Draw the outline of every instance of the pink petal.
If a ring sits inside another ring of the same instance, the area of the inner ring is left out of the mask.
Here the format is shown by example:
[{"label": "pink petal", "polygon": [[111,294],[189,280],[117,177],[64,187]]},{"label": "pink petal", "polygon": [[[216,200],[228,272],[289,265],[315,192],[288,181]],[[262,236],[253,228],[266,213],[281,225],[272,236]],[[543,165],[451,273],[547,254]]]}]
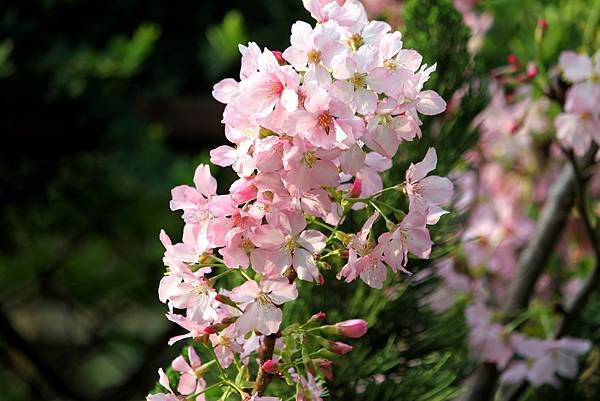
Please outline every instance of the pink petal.
[{"label": "pink petal", "polygon": [[197,379],[194,373],[185,373],[181,375],[177,390],[180,394],[185,395],[189,395],[195,392],[197,383]]},{"label": "pink petal", "polygon": [[563,71],[566,78],[573,83],[576,83],[584,80],[590,77],[593,72],[592,63],[589,57],[584,54],[578,54],[572,51],[563,51],[559,58],[559,64]]},{"label": "pink petal", "polygon": [[233,79],[227,78],[214,85],[212,94],[214,98],[218,100],[219,102],[227,104],[238,94],[239,90],[239,83]]},{"label": "pink petal", "polygon": [[304,249],[297,249],[294,254],[293,259],[293,264],[296,271],[299,279],[311,282],[318,281],[319,272],[312,254]]},{"label": "pink petal", "polygon": [[435,91],[427,90],[423,91],[419,94],[417,105],[416,107],[418,112],[425,115],[436,115],[443,112],[446,108],[446,103]]},{"label": "pink petal", "polygon": [[209,197],[216,194],[217,186],[217,182],[215,178],[211,175],[209,166],[204,164],[200,164],[196,169],[194,177],[194,183],[196,187],[201,193],[207,197]]}]

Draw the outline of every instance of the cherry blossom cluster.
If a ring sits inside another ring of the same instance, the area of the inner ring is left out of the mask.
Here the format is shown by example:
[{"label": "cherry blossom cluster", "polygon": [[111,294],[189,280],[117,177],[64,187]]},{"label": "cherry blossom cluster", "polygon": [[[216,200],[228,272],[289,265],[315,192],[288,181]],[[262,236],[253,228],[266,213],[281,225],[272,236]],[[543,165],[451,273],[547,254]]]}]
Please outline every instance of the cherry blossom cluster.
[{"label": "cherry blossom cluster", "polygon": [[[592,257],[592,252],[581,239],[582,221],[576,217],[571,218],[557,249],[561,272],[543,272],[532,295],[537,306],[516,316],[504,317],[502,307],[506,302],[510,285],[517,278],[518,260],[523,249],[533,237],[536,223],[531,212],[543,205],[565,162],[565,152],[571,149],[580,156],[586,153],[598,134],[598,85],[594,81],[595,68],[588,57],[571,52],[563,52],[558,62],[563,78],[572,85],[567,89],[563,110],[556,118],[556,105],[561,106],[559,100],[549,95],[535,97],[534,80],[538,72],[534,64],[522,65],[515,56],[508,56],[509,64],[493,72],[494,82],[490,88],[490,103],[474,121],[480,136],[478,147],[466,155],[467,170],[456,172],[455,182],[458,188],[455,207],[467,215],[467,223],[460,235],[461,251],[438,262],[432,272],[441,283],[426,301],[435,311],[443,312],[456,303],[467,302],[465,314],[470,331],[468,341],[474,355],[482,361],[492,363],[502,372],[501,382],[511,384],[526,381],[536,386],[547,384],[558,387],[560,383],[557,377],[574,378],[578,372],[579,357],[590,351],[591,345],[587,340],[555,336],[560,316],[555,312],[554,303],[558,300],[564,305],[570,305],[580,290],[585,277],[576,272],[576,267]],[[597,196],[600,170],[596,169],[591,181],[590,191]]]},{"label": "cherry blossom cluster", "polygon": [[[304,0],[304,5],[317,22],[315,26],[299,20],[292,27],[289,47],[282,52],[259,48],[255,42],[241,47],[241,68],[239,81],[228,77],[214,86],[213,97],[226,105],[223,117],[226,137],[231,143],[210,151],[212,164],[231,167],[238,176],[226,195],[217,194],[217,182],[207,165],[198,165],[193,178],[194,186],[182,185],[172,189],[171,210],[183,212],[184,227],[182,241],[174,244],[164,231],[159,235],[166,250],[163,259],[167,272],[159,287],[159,299],[169,306],[167,318],[184,329],[184,333],[170,340],[169,345],[190,337],[213,358],[202,363],[194,346],[188,348],[187,357],[180,356],[171,364],[179,379],[175,388],[161,369],[160,382],[166,392],[148,396],[150,401],[202,398],[216,387],[225,400],[232,393],[244,399],[273,401],[275,397],[262,397],[270,379],[283,378],[296,392],[296,400],[321,400],[323,381],[332,377],[332,357],[349,352],[353,347],[329,336],[359,338],[366,332],[366,321],[352,320],[324,326],[325,313],[316,314],[303,324],[293,323],[283,329],[283,305],[298,298],[297,280],[324,285],[323,269],[337,269],[337,277],[349,283],[359,278],[373,288],[382,288],[389,270],[407,272],[408,254],[428,259],[433,245],[427,228],[447,212],[442,208],[452,196],[453,186],[447,178],[428,175],[436,167],[437,155],[432,147],[421,162],[409,166],[405,182],[384,189],[381,174],[390,168],[400,143],[422,137],[420,115],[435,115],[445,110],[445,103],[435,91],[422,89],[436,67],[424,65],[418,51],[403,48],[402,35],[385,22],[370,21],[358,0]],[[344,231],[348,214],[362,209],[368,213],[365,223],[358,233]],[[391,193],[408,198],[408,212],[383,200]]]}]

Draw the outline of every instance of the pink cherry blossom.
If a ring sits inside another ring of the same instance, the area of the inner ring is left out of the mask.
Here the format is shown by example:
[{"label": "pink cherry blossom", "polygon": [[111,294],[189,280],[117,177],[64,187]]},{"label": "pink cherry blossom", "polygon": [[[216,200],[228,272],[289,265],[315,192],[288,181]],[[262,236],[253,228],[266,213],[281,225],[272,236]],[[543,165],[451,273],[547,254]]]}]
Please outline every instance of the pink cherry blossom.
[{"label": "pink cherry blossom", "polygon": [[453,192],[453,185],[448,178],[436,176],[427,176],[427,174],[434,170],[437,164],[437,155],[434,148],[430,148],[422,161],[416,164],[411,164],[406,173],[406,190],[411,203],[416,202],[429,209],[427,220],[427,224],[435,224],[439,220],[440,216],[446,213],[440,206],[447,204],[449,202]]},{"label": "pink cherry blossom", "polygon": [[184,210],[183,218],[186,223],[202,225],[207,223],[210,220],[211,216],[208,210],[208,199],[216,194],[217,186],[216,180],[211,176],[209,166],[201,164],[197,167],[194,177],[195,188],[185,185],[175,187],[172,191],[172,199],[170,204],[171,210]]},{"label": "pink cherry blossom", "polygon": [[515,335],[512,340],[513,345],[520,356],[524,357],[527,361],[517,361],[512,363],[502,376],[502,381],[506,383],[517,383],[525,379],[536,386],[547,384],[558,387],[559,383],[556,374],[566,378],[574,378],[578,371],[578,357],[588,352],[591,347],[590,341],[584,340],[579,340],[566,337],[558,340],[544,340]]},{"label": "pink cherry blossom", "polygon": [[253,252],[252,265],[256,271],[272,276],[281,276],[287,267],[292,266],[301,280],[310,281],[318,281],[319,273],[316,263],[315,258],[326,246],[324,233],[314,230],[305,230],[307,223],[301,212],[286,214],[280,214],[277,222],[259,227],[254,233],[253,242],[260,250]]},{"label": "pink cherry blossom", "polygon": [[431,252],[432,242],[426,225],[427,221],[427,210],[417,207],[413,207],[397,227],[392,233],[385,233],[380,236],[379,241],[384,247],[384,258],[394,272],[399,270],[405,273],[409,273],[405,268],[408,262],[408,252],[420,258],[427,259]]},{"label": "pink cherry blossom", "polygon": [[480,304],[469,305],[465,312],[468,323],[471,329],[469,336],[469,343],[474,353],[480,360],[488,362],[496,363],[500,369],[505,367],[513,355],[513,351],[510,342],[510,338],[503,326],[496,323],[492,323],[490,311]]},{"label": "pink cherry blossom", "polygon": [[314,88],[306,99],[304,103],[305,110],[300,110],[290,116],[288,127],[290,133],[296,134],[302,134],[309,140],[312,145],[327,149],[331,149],[353,139],[361,136],[362,132],[353,128],[359,127],[354,124],[354,114],[349,106],[345,103],[331,96],[325,89],[319,88]]},{"label": "pink cherry blossom", "polygon": [[[173,369],[181,374],[179,381],[177,390],[180,394],[188,396],[200,392],[207,385],[204,379],[197,376],[196,372],[202,365],[201,360],[192,346],[188,347],[188,354],[189,364],[182,355],[174,359],[171,365]],[[196,401],[203,401],[204,399],[203,395],[196,398]]]},{"label": "pink cherry blossom", "polygon": [[199,323],[214,322],[217,318],[217,313],[214,300],[216,295],[216,291],[210,287],[206,279],[194,275],[183,277],[183,282],[181,282],[169,297],[172,303],[177,308],[186,309],[186,317]]},{"label": "pink cherry blossom", "polygon": [[317,25],[314,29],[307,23],[298,20],[292,27],[292,31],[290,39],[291,46],[286,49],[283,53],[283,58],[291,64],[297,71],[304,71],[309,67],[313,69],[321,69],[321,64],[326,68],[330,68],[333,57],[340,51],[342,46],[339,40],[340,34],[337,23],[330,21]]},{"label": "pink cherry blossom", "polygon": [[173,391],[170,386],[168,378],[161,367],[158,371],[159,377],[159,381],[160,385],[166,389],[169,393],[163,393],[151,394],[146,397],[146,401],[179,401],[179,397]]},{"label": "pink cherry blossom", "polygon": [[[366,221],[360,231],[352,239],[349,244],[349,257],[348,262],[337,275],[338,280],[344,278],[347,283],[353,281],[362,274],[366,268],[372,272],[364,274],[366,279],[375,286],[381,286],[387,275],[387,269],[382,262],[382,257],[378,259],[377,256],[383,256],[380,247],[374,256],[369,255],[369,251],[374,249],[373,245],[368,239],[370,233],[373,225],[379,217],[379,213],[375,213]],[[364,260],[361,255],[365,256]],[[371,274],[376,272],[379,274]]]},{"label": "pink cherry blossom", "polygon": [[559,58],[559,64],[566,79],[573,83],[577,83],[591,78],[595,74],[600,74],[600,60],[598,60],[593,64],[589,57],[585,54],[579,54],[572,51],[563,51]]},{"label": "pink cherry blossom", "polygon": [[232,290],[231,298],[237,302],[244,303],[244,311],[235,324],[238,332],[242,335],[251,331],[255,330],[265,335],[272,334],[278,331],[282,318],[282,312],[279,306],[286,302],[296,299],[298,294],[295,284],[289,284],[287,279],[264,279],[258,284],[254,281],[250,280]]}]

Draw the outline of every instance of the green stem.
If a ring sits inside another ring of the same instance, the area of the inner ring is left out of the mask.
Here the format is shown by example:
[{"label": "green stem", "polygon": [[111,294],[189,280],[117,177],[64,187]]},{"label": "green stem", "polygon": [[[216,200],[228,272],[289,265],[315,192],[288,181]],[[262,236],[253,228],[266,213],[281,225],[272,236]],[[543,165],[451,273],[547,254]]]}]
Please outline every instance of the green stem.
[{"label": "green stem", "polygon": [[335,233],[337,230],[334,228],[330,226],[315,219],[310,219],[310,221],[311,223],[319,226],[328,230],[333,233]]},{"label": "green stem", "polygon": [[379,213],[384,219],[387,223],[393,223],[383,212],[372,200],[371,202],[369,202]]},{"label": "green stem", "polygon": [[234,269],[229,269],[225,271],[214,276],[209,279],[209,282],[214,285],[215,282],[222,277],[227,275],[234,271]]},{"label": "green stem", "polygon": [[213,359],[216,363],[218,367],[221,374],[221,376],[224,382],[228,381],[227,380],[227,373],[226,371],[221,364],[215,352],[213,347],[210,345],[206,345]]},{"label": "green stem", "polygon": [[246,280],[251,281],[253,280],[247,273],[240,268],[241,269],[237,269],[239,272]]},{"label": "green stem", "polygon": [[219,387],[226,383],[223,381],[219,381],[221,382],[216,383],[205,388],[201,391],[188,398],[188,400],[193,400],[198,396],[215,388],[218,387]]}]

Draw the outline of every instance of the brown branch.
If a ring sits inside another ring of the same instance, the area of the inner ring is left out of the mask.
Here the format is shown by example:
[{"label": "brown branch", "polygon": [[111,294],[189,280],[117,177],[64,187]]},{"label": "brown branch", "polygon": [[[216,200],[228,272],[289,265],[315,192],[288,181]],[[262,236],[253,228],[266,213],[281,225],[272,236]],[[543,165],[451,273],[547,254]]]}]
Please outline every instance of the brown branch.
[{"label": "brown branch", "polygon": [[[276,335],[274,334],[264,336],[262,345],[259,350],[259,357],[261,365],[266,361],[272,358],[275,344],[276,340]],[[263,370],[260,366],[257,377],[253,391],[253,394],[260,396],[263,396],[266,389],[270,383],[273,375]]]},{"label": "brown branch", "polygon": [[[538,279],[542,272],[566,224],[573,205],[577,182],[576,173],[572,165],[564,165],[562,172],[551,188],[548,198],[543,207],[534,233],[531,240],[521,254],[518,261],[517,274],[509,288],[506,305],[501,309],[508,322],[517,313],[528,306]],[[486,401],[492,399],[496,389],[499,373],[495,364],[484,363],[476,370],[471,379],[468,390],[463,399],[465,401]],[[580,161],[580,165],[584,171],[592,164],[598,147],[594,144]]]},{"label": "brown branch", "polygon": [[[597,289],[600,282],[600,242],[597,233],[597,229],[592,226],[585,200],[585,185],[590,177],[581,169],[578,161],[572,151],[566,153],[574,170],[576,178],[575,204],[581,219],[584,225],[585,231],[593,251],[595,260],[595,266],[593,272],[588,278],[567,309],[559,323],[558,328],[554,336],[555,339],[559,339],[569,334],[583,311],[593,291]],[[530,384],[524,380],[509,396],[507,401],[518,401],[527,389]]]}]

